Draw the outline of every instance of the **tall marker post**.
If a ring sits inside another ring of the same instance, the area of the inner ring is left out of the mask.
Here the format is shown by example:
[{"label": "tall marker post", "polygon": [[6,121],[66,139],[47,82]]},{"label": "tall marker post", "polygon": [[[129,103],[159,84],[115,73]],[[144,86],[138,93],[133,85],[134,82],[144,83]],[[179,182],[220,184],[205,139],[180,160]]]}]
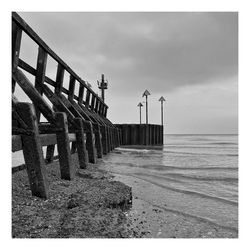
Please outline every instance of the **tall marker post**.
[{"label": "tall marker post", "polygon": [[142,96],[143,98],[145,95],[146,99],[146,124],[148,124],[148,95],[150,95],[149,91],[147,90],[145,90]]},{"label": "tall marker post", "polygon": [[141,107],[143,106],[141,102],[137,105],[139,107],[140,113],[139,112],[140,116],[140,125],[141,123]]},{"label": "tall marker post", "polygon": [[146,118],[145,133],[145,144],[148,145],[149,145],[150,139],[150,132],[148,124],[148,95],[150,95],[149,91],[147,90],[145,90],[142,96],[143,98],[145,95],[146,99]]},{"label": "tall marker post", "polygon": [[164,124],[163,119],[163,102],[166,101],[164,97],[162,95],[159,100],[161,103],[161,123],[162,127],[161,136],[161,141],[160,139],[161,143],[162,145],[163,143],[163,135],[164,131],[163,122]]},{"label": "tall marker post", "polygon": [[164,97],[162,96],[159,100],[161,103],[161,124],[163,127],[163,102],[166,101]]}]

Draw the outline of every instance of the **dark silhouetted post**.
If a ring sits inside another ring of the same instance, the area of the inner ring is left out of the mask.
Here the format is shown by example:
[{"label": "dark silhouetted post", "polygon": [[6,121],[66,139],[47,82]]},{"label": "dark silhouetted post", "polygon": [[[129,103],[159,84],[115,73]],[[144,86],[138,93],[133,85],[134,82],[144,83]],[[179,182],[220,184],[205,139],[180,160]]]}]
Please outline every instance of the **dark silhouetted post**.
[{"label": "dark silhouetted post", "polygon": [[149,91],[147,90],[145,90],[142,96],[142,97],[146,96],[146,124],[148,124],[148,98],[147,100],[148,95],[150,95]]},{"label": "dark silhouetted post", "polygon": [[139,110],[140,114],[140,125],[141,123],[141,107],[143,106],[141,102],[136,106],[138,106],[140,111]]},{"label": "dark silhouetted post", "polygon": [[163,102],[166,101],[163,96],[158,100],[161,102],[161,124],[163,127]]}]

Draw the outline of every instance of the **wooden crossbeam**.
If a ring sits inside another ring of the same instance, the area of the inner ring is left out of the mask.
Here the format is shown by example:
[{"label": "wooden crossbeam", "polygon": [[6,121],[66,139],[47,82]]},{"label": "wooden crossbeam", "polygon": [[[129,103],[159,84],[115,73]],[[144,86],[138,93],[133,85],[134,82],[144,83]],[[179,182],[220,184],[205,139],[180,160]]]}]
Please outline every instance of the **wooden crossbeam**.
[{"label": "wooden crossbeam", "polygon": [[13,78],[19,85],[32,101],[35,106],[43,115],[48,121],[54,124],[55,124],[55,117],[54,113],[50,107],[45,101],[39,93],[30,82],[26,76],[25,76],[21,70],[18,69],[11,73]]}]

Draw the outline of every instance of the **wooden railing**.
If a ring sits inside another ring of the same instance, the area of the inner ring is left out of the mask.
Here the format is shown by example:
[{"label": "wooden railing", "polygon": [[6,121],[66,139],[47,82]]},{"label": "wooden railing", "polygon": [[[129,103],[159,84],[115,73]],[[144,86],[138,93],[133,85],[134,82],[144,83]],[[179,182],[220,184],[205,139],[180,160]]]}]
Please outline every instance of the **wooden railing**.
[{"label": "wooden railing", "polygon": [[[62,92],[70,96],[74,99],[87,106],[92,110],[95,110],[96,113],[102,116],[107,116],[107,111],[108,107],[98,95],[87,85],[85,81],[80,78],[56,53],[52,51],[49,47],[32,29],[17,13],[13,12],[12,17],[12,54],[13,68],[19,67],[36,77],[35,84],[36,89],[41,93],[42,93],[41,85],[45,82],[55,88],[58,92]],[[37,68],[35,69],[20,58],[19,59],[21,41],[22,37],[22,32],[24,32],[39,46],[37,64]],[[57,76],[55,81],[48,77],[45,72],[46,70],[47,56],[49,55],[57,62],[58,66]],[[70,81],[71,85],[68,90],[62,86],[64,73],[66,70],[70,75]],[[77,94],[74,93],[74,85],[79,84],[79,93]],[[86,98],[87,99],[83,100],[83,95],[86,91]],[[15,83],[13,83],[13,88],[15,87]],[[92,100],[90,104],[90,99]]]},{"label": "wooden railing", "polygon": [[[14,13],[12,15],[12,135],[12,152],[23,150],[24,157],[29,179],[32,194],[47,198],[48,196],[48,188],[45,171],[45,164],[53,161],[55,154],[55,144],[57,144],[61,175],[61,178],[69,180],[73,178],[76,170],[72,166],[71,153],[78,153],[79,168],[86,168],[88,162],[96,163],[97,159],[108,153],[120,144],[120,130],[107,119],[107,111],[108,107],[103,101],[60,57],[55,54],[18,14]],[[23,31],[38,45],[37,65],[35,69],[20,57],[20,52]],[[46,75],[46,69],[48,54],[56,61],[57,65],[56,80],[54,81]],[[32,104],[22,103],[17,100],[15,92],[17,83],[30,100]],[[66,71],[69,75],[69,80],[68,87],[64,87],[64,75]],[[34,84],[29,80],[25,72],[35,76]],[[46,159],[43,156],[42,146],[47,146]],[[75,94],[75,87],[77,83],[79,86],[79,91]],[[47,121],[41,123],[41,113]],[[44,95],[49,100],[50,105],[46,102]],[[84,99],[84,91],[86,94]]]}]

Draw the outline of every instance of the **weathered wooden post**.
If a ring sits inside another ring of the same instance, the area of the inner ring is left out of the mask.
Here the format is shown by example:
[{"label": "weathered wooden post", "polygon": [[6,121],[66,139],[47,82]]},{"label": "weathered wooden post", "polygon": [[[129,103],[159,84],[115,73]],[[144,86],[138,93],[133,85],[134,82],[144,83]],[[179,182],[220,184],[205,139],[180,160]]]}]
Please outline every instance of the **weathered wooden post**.
[{"label": "weathered wooden post", "polygon": [[68,126],[67,117],[65,113],[56,113],[56,119],[57,127],[62,128],[62,131],[56,132],[57,140],[58,153],[59,157],[60,166],[61,178],[63,179],[70,180],[74,178],[75,174],[75,168],[72,164],[71,154],[68,131]]},{"label": "weathered wooden post", "polygon": [[81,169],[85,169],[87,167],[89,159],[87,150],[86,149],[86,144],[85,139],[86,137],[84,133],[84,129],[83,122],[81,118],[75,118],[75,122],[77,126],[76,137],[76,144],[75,144],[77,149],[79,162],[79,165]]},{"label": "weathered wooden post", "polygon": [[143,98],[145,95],[146,99],[146,124],[148,124],[148,95],[150,95],[149,91],[147,90],[145,90],[142,96]]},{"label": "weathered wooden post", "polygon": [[95,164],[97,161],[97,154],[95,146],[95,137],[94,135],[92,123],[88,121],[86,121],[85,124],[87,128],[86,135],[87,133],[86,149],[87,147],[89,158],[89,162]]},{"label": "weathered wooden post", "polygon": [[28,135],[22,135],[23,153],[27,170],[32,195],[38,196],[44,198],[48,198],[48,184],[46,175],[45,170],[45,163],[43,155],[42,147],[39,135],[38,123],[36,117],[35,110],[33,105],[28,103],[16,103],[16,109],[19,115],[20,115],[27,126],[31,133]]}]

